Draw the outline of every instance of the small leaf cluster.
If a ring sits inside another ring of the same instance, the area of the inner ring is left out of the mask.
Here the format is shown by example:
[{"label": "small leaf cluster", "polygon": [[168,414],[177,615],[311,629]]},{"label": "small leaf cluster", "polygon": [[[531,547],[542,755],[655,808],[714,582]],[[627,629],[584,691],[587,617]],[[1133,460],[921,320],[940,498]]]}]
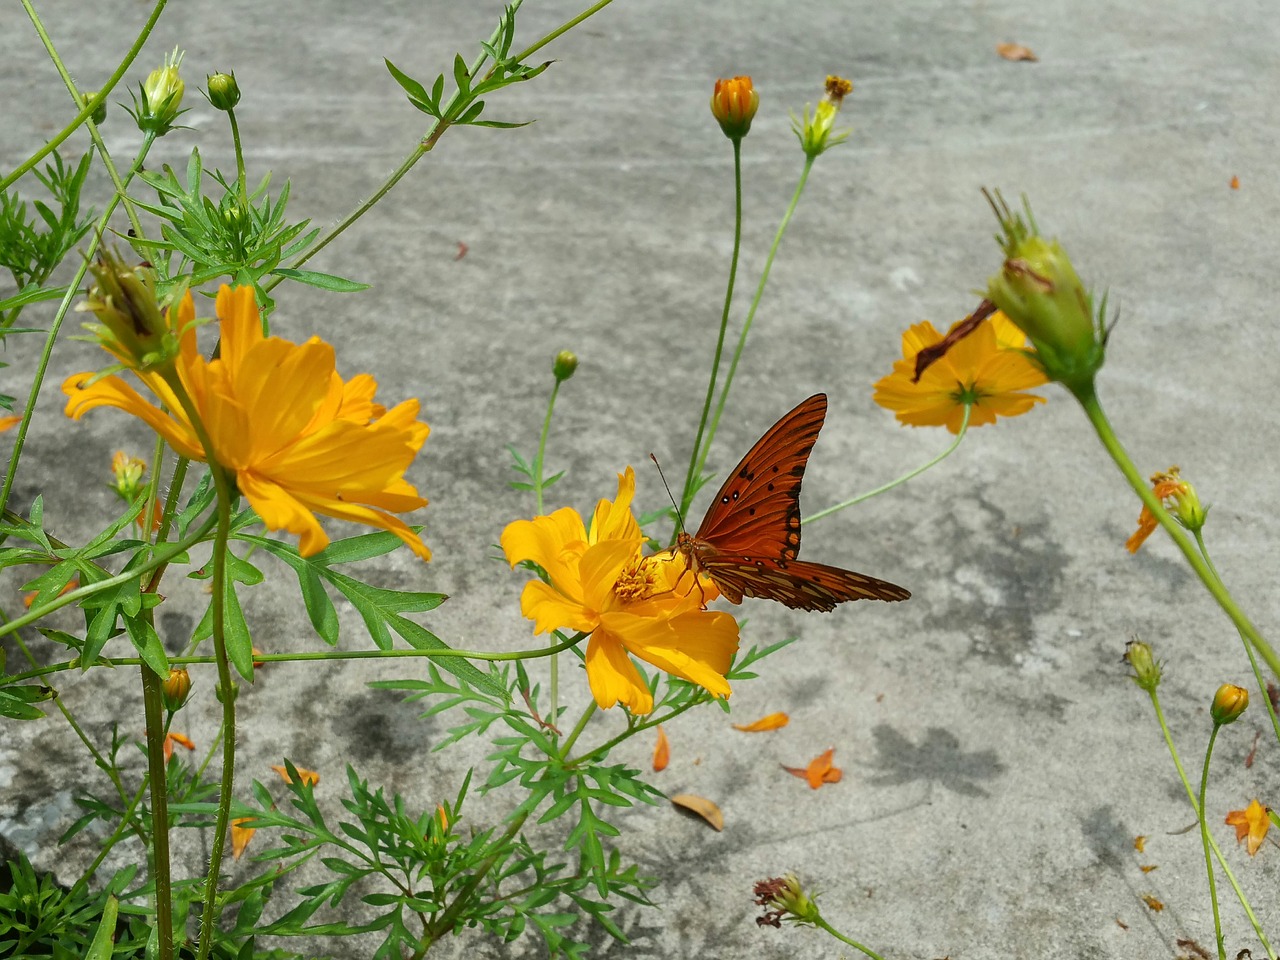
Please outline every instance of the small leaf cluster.
[{"label": "small leaf cluster", "polygon": [[[527,122],[509,122],[479,119],[485,105],[481,97],[511,84],[531,79],[547,69],[551,61],[532,66],[523,65],[510,55],[515,29],[515,7],[508,4],[491,41],[481,43],[483,53],[475,66],[470,69],[460,53],[455,55],[452,72],[454,91],[448,102],[443,101],[447,80],[443,73],[438,75],[430,90],[392,64],[390,60],[384,60],[388,70],[396,81],[406,92],[409,102],[417,109],[436,119],[440,125],[470,125],[498,128],[514,128],[527,125]],[[493,64],[484,76],[478,75],[486,60]]]},{"label": "small leaf cluster", "polygon": [[37,216],[29,216],[26,202],[21,199],[16,191],[0,193],[0,265],[9,271],[18,289],[41,285],[91,228],[93,215],[91,210],[82,217],[80,212],[81,194],[90,167],[92,154],[86,152],[73,167],[55,150],[43,173],[34,170],[35,175],[48,191],[57,210],[42,200],[33,200],[31,206]]}]

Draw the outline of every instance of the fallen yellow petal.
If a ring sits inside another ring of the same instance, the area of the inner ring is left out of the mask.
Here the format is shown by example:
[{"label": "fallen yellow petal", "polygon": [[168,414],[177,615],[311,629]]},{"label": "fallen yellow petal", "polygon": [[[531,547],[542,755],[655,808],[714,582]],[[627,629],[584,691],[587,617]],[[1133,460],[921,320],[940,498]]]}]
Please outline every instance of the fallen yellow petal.
[{"label": "fallen yellow petal", "polygon": [[242,826],[242,824],[253,822],[252,817],[232,819],[230,827],[232,846],[233,858],[239,860],[245,851],[252,837],[256,831],[256,828]]},{"label": "fallen yellow petal", "polygon": [[[304,785],[313,786],[318,783],[320,776],[317,772],[299,767],[295,767]],[[281,776],[285,783],[292,783],[287,768],[280,765],[273,765],[271,768]]]},{"label": "fallen yellow petal", "polygon": [[1164,908],[1164,904],[1155,897],[1145,893],[1142,897],[1145,904],[1154,912],[1161,912]]},{"label": "fallen yellow petal", "polygon": [[654,753],[652,765],[654,772],[659,772],[663,770],[668,766],[670,759],[670,744],[661,726],[658,726],[657,731],[658,735]]},{"label": "fallen yellow petal", "polygon": [[789,722],[789,715],[784,712],[775,712],[749,724],[733,724],[734,729],[744,732],[764,732],[779,729],[786,726]]}]

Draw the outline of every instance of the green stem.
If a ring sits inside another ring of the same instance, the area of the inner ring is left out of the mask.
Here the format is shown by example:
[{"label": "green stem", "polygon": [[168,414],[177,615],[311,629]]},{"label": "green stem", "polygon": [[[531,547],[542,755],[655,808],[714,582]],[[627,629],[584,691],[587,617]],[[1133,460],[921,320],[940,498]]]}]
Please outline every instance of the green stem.
[{"label": "green stem", "polygon": [[703,438],[714,397],[727,329],[740,253],[742,226],[741,138],[733,138],[735,201],[735,216],[732,254],[720,325],[706,394],[680,500],[680,516],[678,520],[682,522],[690,507],[695,491],[696,473],[703,444]]},{"label": "green stem", "polygon": [[[123,77],[143,47],[168,0],[158,0],[137,38],[116,70],[102,86],[91,100],[87,101],[73,120],[57,135],[0,181],[0,190],[5,189],[29,171],[70,136],[102,105],[115,86]],[[38,31],[42,30],[29,0],[23,0],[23,4]]]},{"label": "green stem", "polygon": [[1103,445],[1144,504],[1173,540],[1206,588],[1241,633],[1256,649],[1276,676],[1280,678],[1280,657],[1236,604],[1225,586],[1212,573],[1183,529],[1168,512],[1139,473],[1118,439],[1102,408],[1091,382],[1074,391]]},{"label": "green stem", "polygon": [[248,210],[250,205],[247,189],[247,178],[242,146],[242,142],[234,109],[227,109],[227,114],[235,152],[238,181],[240,204],[243,212]]},{"label": "green stem", "polygon": [[[62,324],[98,246],[112,214],[123,195],[117,192],[111,199],[99,220],[79,266],[56,312],[35,370],[22,420],[18,427],[3,485],[0,489],[0,510],[6,506],[11,491],[29,427],[51,358],[52,351]],[[124,182],[126,186],[140,168],[155,138],[147,136]]]},{"label": "green stem", "polygon": [[573,730],[560,748],[560,756],[562,760],[566,758],[576,741],[584,731],[590,719],[596,712],[598,708],[594,698],[588,705]]},{"label": "green stem", "polygon": [[[253,654],[255,662],[269,663],[410,658],[459,658],[498,662],[533,659],[551,656],[571,648],[581,642],[585,635],[579,634],[559,644],[551,647],[517,652],[481,651],[461,649],[428,649],[349,651],[310,651],[286,654]],[[15,683],[80,668],[79,658],[69,660],[3,678],[6,683]],[[138,657],[98,657],[94,666],[135,666],[145,662]],[[209,664],[218,662],[215,656],[168,656],[167,661],[172,665]]]},{"label": "green stem", "polygon": [[[613,0],[601,0],[549,33],[533,44],[516,55],[512,59],[517,62],[523,62],[526,58],[609,5]],[[519,6],[518,2],[515,6]]]},{"label": "green stem", "polygon": [[[1207,839],[1220,868],[1230,883],[1259,940],[1270,957],[1275,958],[1276,956],[1248,900],[1212,834],[1207,834]],[[1182,784],[1198,820],[1203,820],[1201,803],[1192,787],[1178,754],[1160,704],[1157,692],[1150,689],[1149,694],[1158,722]]]},{"label": "green stem", "polygon": [[468,907],[477,890],[488,874],[505,854],[510,843],[518,834],[530,814],[526,811],[511,821],[503,835],[494,846],[494,852],[478,864],[473,875],[462,887],[451,903],[434,921],[429,924],[420,950],[415,952],[414,957],[422,957],[433,943],[445,935],[456,932],[454,928],[463,911]]},{"label": "green stem", "polygon": [[162,678],[144,663],[141,667],[146,731],[149,791],[151,801],[152,827],[151,847],[160,960],[173,960],[173,945],[172,891],[166,763],[164,755],[165,730],[163,696],[161,688]]},{"label": "green stem", "polygon": [[1205,814],[1207,787],[1212,750],[1221,725],[1215,722],[1206,750],[1200,786],[1197,815],[1203,845],[1219,960],[1225,960],[1225,948],[1220,916],[1212,858],[1209,843],[1209,836]]},{"label": "green stem", "polygon": [[884,960],[881,956],[870,948],[844,935],[831,926],[826,920],[819,916],[814,919],[814,924],[840,941],[858,950],[873,960]]},{"label": "green stem", "polygon": [[957,449],[966,434],[970,420],[972,405],[966,404],[960,428],[952,443],[942,452],[921,466],[877,488],[817,512],[801,520],[802,525],[817,520],[886,492],[910,480],[941,462]]},{"label": "green stem", "polygon": [[[708,701],[701,698],[695,698],[676,708],[661,717],[651,718],[633,726],[601,745],[569,761],[570,765],[577,765],[600,756],[604,756],[616,746],[623,741],[660,725],[666,723],[690,709]],[[566,751],[562,756],[568,756]]]},{"label": "green stem", "polygon": [[[1238,632],[1247,655],[1262,699],[1265,704],[1277,741],[1280,742],[1280,721],[1267,689],[1267,684],[1263,677],[1256,657],[1252,647],[1247,641],[1243,634]],[[1197,529],[1192,532],[1198,548],[1214,578],[1221,584],[1221,578],[1209,553],[1201,529]]]},{"label": "green stem", "polygon": [[728,370],[704,448],[700,455],[695,475],[701,475],[729,395],[733,380],[750,330],[768,280],[772,265],[784,234],[796,209],[814,162],[814,156],[806,156],[804,167],[790,202],[779,226],[767,257],[754,297],[750,306]]},{"label": "green stem", "polygon": [[[550,396],[539,439],[538,447],[532,467],[532,480],[535,496],[535,516],[541,516],[544,511],[544,488],[543,475],[546,446],[558,392],[562,381],[557,376]],[[553,655],[550,661],[549,692],[550,710],[549,716],[554,727],[558,711],[559,658]],[[553,642],[550,647],[556,647]]]}]

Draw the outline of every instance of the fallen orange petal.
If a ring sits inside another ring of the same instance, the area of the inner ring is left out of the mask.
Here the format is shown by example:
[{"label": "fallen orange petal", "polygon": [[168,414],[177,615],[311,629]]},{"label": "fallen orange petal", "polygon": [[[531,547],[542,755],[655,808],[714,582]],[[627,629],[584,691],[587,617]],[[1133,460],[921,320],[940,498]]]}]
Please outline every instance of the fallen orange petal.
[{"label": "fallen orange petal", "polygon": [[[838,769],[833,768],[834,746],[810,762],[806,771],[807,780],[812,789],[817,789],[825,782],[838,782],[841,774]],[[835,775],[834,779],[827,779],[834,769]]]},{"label": "fallen orange petal", "polygon": [[733,724],[734,729],[744,732],[761,732],[775,730],[786,726],[789,722],[789,715],[784,712],[775,712],[749,724]]},{"label": "fallen orange petal", "polygon": [[690,794],[681,794],[670,797],[673,805],[691,812],[699,816],[717,831],[722,831],[724,824],[723,815],[719,807],[711,801],[699,796]]},{"label": "fallen orange petal", "polygon": [[[317,772],[300,767],[295,767],[304,785],[314,786],[318,783],[320,776]],[[270,768],[278,773],[287,784],[292,783],[287,768],[281,765],[274,765]]]},{"label": "fallen orange petal", "polygon": [[1139,835],[1134,838],[1134,848],[1139,853],[1144,852],[1145,844],[1147,837],[1144,835]]},{"label": "fallen orange petal", "polygon": [[7,430],[21,422],[22,418],[20,415],[7,415],[0,418],[0,432]]},{"label": "fallen orange petal", "polygon": [[1149,873],[1157,869],[1158,869],[1158,865],[1140,865],[1140,870],[1144,873]]},{"label": "fallen orange petal", "polygon": [[1164,904],[1155,897],[1145,893],[1142,897],[1145,904],[1154,912],[1161,912],[1164,908]]},{"label": "fallen orange petal", "polygon": [[1240,186],[1240,181],[1238,176],[1233,175],[1230,181],[1230,188],[1233,190],[1238,190]]},{"label": "fallen orange petal", "polygon": [[1235,827],[1238,842],[1247,839],[1247,851],[1250,856],[1254,856],[1263,843],[1271,823],[1269,808],[1263,805],[1255,798],[1245,810],[1229,811],[1224,822]]},{"label": "fallen orange petal", "polygon": [[657,733],[658,734],[653,757],[652,766],[654,772],[659,772],[663,770],[668,766],[670,759],[670,747],[669,742],[661,726],[658,726]]},{"label": "fallen orange petal", "polygon": [[254,822],[252,817],[232,819],[230,828],[232,843],[233,858],[238,861],[245,851],[257,828],[241,826],[245,823]]},{"label": "fallen orange petal", "polygon": [[1027,61],[1034,62],[1039,60],[1034,52],[1024,45],[1012,43],[1001,43],[996,45],[996,52],[1003,58],[1010,61]]}]

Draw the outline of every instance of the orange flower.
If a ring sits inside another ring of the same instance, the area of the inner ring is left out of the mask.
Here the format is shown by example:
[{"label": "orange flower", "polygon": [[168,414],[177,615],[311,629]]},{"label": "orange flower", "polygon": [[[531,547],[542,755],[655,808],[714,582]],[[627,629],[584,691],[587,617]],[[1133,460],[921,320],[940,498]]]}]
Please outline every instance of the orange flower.
[{"label": "orange flower", "polygon": [[683,563],[667,554],[649,558],[641,554],[645,539],[630,509],[635,489],[635,472],[629,467],[620,476],[616,501],[599,500],[589,532],[577,511],[565,507],[547,516],[511,522],[502,533],[501,543],[510,565],[532,560],[546,572],[549,582],[535,580],[525,584],[521,599],[522,613],[534,622],[537,635],[564,629],[590,634],[585,660],[588,680],[597,705],[605,710],[620,702],[637,715],[653,711],[653,694],[629,657],[633,656],[705,689],[717,697],[728,697],[731,691],[725,676],[739,641],[738,624],[730,614],[702,609],[704,599],[715,596],[711,583],[689,575]]},{"label": "orange flower", "polygon": [[749,724],[733,724],[734,729],[744,732],[761,732],[775,730],[786,726],[789,722],[789,716],[784,712],[775,712]]},{"label": "orange flower", "polygon": [[842,769],[833,766],[834,747],[824,752],[809,763],[806,768],[782,767],[786,771],[799,778],[806,779],[812,789],[816,790],[825,783],[836,783],[842,779]]},{"label": "orange flower", "polygon": [[[303,768],[295,766],[301,780],[304,785],[311,786],[318,784],[320,776],[317,772]],[[280,765],[274,765],[270,768],[279,774],[286,784],[290,784],[293,782],[289,775],[287,767]]]},{"label": "orange flower", "polygon": [[892,411],[901,423],[912,426],[946,426],[951,433],[958,435],[967,404],[971,408],[969,425],[973,427],[995,423],[998,416],[1013,417],[1027,412],[1045,399],[1023,391],[1045,384],[1048,379],[1024,351],[1026,336],[1003,314],[997,311],[927,367],[915,382],[917,355],[924,349],[940,343],[944,338],[927,320],[912,326],[902,336],[903,359],[894,362],[892,373],[875,383],[874,402]]},{"label": "orange flower", "polygon": [[670,745],[667,737],[661,726],[657,726],[657,741],[655,747],[652,765],[654,772],[660,772],[665,769],[669,765],[670,755]]},{"label": "orange flower", "polygon": [[711,100],[711,110],[726,136],[733,140],[739,140],[748,133],[759,104],[759,97],[749,76],[738,76],[731,79],[716,79]]},{"label": "orange flower", "polygon": [[333,347],[315,337],[300,345],[264,335],[252,288],[222,286],[215,301],[222,339],[220,357],[208,362],[197,347],[194,305],[189,293],[167,321],[179,343],[171,368],[128,365],[165,409],[149,403],[119,376],[72,375],[63,384],[67,415],[75,419],[100,406],[115,406],[141,419],[183,456],[202,461],[206,455],[176,390],[185,392],[210,438],[215,461],[234,475],[237,488],[271,530],[283,529],[300,536],[299,553],[309,557],[330,543],[315,513],[390,530],[425,561],[431,554],[418,535],[394,514],[418,509],[427,503],[403,477],[428,435],[429,427],[416,419],[419,402],[410,399],[389,410],[373,402],[377,382],[364,373],[345,382],[336,371]]},{"label": "orange flower", "polygon": [[1255,797],[1245,810],[1229,811],[1224,822],[1235,827],[1238,842],[1247,839],[1247,851],[1250,856],[1255,855],[1266,837],[1271,821],[1271,813],[1270,808],[1263,806]]}]

